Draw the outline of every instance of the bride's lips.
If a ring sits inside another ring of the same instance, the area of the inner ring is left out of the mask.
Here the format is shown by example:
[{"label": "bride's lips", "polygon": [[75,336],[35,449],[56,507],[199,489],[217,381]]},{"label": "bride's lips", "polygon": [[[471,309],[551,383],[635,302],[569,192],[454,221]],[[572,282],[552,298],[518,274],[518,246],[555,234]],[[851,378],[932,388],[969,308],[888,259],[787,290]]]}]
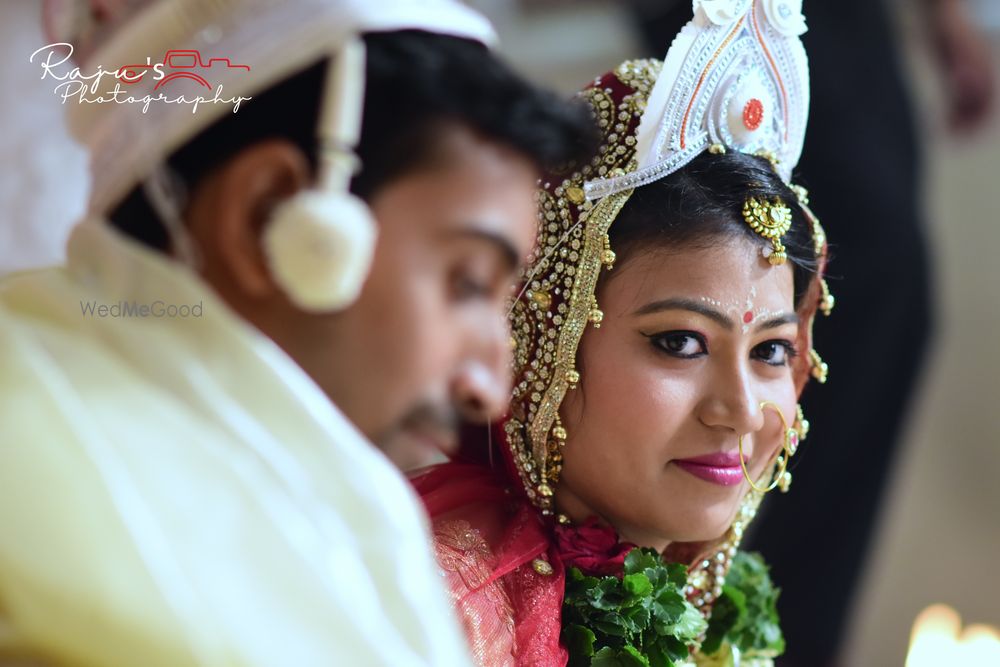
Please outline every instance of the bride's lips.
[{"label": "bride's lips", "polygon": [[712,454],[673,461],[677,466],[694,476],[709,482],[723,486],[735,486],[740,484],[744,478],[738,453],[717,452]]}]

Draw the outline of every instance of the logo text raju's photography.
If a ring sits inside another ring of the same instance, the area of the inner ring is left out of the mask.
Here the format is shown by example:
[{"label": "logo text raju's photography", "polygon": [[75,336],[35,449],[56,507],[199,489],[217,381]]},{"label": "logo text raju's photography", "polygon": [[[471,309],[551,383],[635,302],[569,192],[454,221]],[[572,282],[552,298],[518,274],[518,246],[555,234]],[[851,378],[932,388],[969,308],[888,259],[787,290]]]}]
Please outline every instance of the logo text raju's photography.
[{"label": "logo text raju's photography", "polygon": [[121,301],[109,304],[96,301],[81,301],[80,305],[82,317],[101,318],[129,318],[133,317],[142,318],[150,317],[159,318],[200,318],[203,314],[203,301],[195,304],[174,304],[159,300],[148,303],[140,303],[136,301]]},{"label": "logo text raju's photography", "polygon": [[[242,103],[253,98],[244,96],[224,97],[222,83],[215,87],[208,81],[210,77],[223,70],[251,71],[249,65],[232,63],[228,57],[204,57],[198,49],[168,50],[160,61],[154,62],[147,55],[145,63],[127,64],[111,70],[99,65],[95,71],[86,74],[77,67],[68,68],[66,64],[71,58],[74,50],[72,44],[61,42],[43,46],[31,54],[28,62],[38,62],[42,69],[41,79],[57,80],[54,90],[64,104],[74,98],[79,104],[140,104],[142,113],[146,113],[153,102],[191,105],[193,114],[201,104],[228,104],[233,106],[233,114],[238,111]],[[197,94],[180,94],[166,89],[176,81],[187,81],[189,87],[204,91]],[[147,82],[139,93],[128,88],[145,80]],[[108,78],[114,79],[113,87],[107,82]]]}]

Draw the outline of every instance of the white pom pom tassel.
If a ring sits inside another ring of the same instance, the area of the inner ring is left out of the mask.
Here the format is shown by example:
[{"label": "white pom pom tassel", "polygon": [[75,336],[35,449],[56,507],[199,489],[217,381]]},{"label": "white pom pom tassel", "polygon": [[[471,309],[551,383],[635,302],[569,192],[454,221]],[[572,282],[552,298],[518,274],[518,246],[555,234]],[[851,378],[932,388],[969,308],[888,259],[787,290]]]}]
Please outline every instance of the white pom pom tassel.
[{"label": "white pom pom tassel", "polygon": [[356,300],[371,268],[377,236],[377,228],[366,205],[358,198],[347,194],[311,191],[301,193],[278,209],[272,222],[265,231],[264,245],[275,280],[298,307],[311,312],[328,312],[343,309]]}]

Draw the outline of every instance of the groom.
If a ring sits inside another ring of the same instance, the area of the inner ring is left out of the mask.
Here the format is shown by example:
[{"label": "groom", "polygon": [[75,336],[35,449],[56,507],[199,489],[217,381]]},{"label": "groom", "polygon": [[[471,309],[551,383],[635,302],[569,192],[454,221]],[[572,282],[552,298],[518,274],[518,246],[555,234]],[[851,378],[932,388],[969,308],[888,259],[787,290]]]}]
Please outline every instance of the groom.
[{"label": "groom", "polygon": [[[230,88],[253,95],[236,113],[213,114],[153,105],[149,117],[120,104],[71,108],[71,123],[94,157],[91,215],[72,235],[66,267],[14,276],[0,285],[0,658],[44,656],[57,662],[122,665],[466,665],[465,647],[441,593],[422,515],[405,481],[365,440],[376,441],[400,465],[414,465],[452,446],[457,419],[496,417],[506,402],[509,345],[501,308],[516,269],[531,247],[535,227],[534,186],[540,169],[576,156],[590,133],[587,119],[514,76],[480,44],[492,37],[483,19],[450,0],[381,2],[375,7],[335,0],[213,2],[133,0],[89,8],[62,2],[69,15],[53,23],[76,31],[78,55],[90,64],[107,56],[110,65],[192,43],[250,67]],[[350,188],[372,210],[378,235],[367,277],[354,303],[331,312],[302,307],[275,271],[266,235],[279,206],[315,184],[320,157],[315,140],[329,61],[315,45],[327,39],[346,41],[344,25],[365,38],[367,57],[362,133],[355,150],[360,166]],[[167,315],[110,316],[114,304]]]}]

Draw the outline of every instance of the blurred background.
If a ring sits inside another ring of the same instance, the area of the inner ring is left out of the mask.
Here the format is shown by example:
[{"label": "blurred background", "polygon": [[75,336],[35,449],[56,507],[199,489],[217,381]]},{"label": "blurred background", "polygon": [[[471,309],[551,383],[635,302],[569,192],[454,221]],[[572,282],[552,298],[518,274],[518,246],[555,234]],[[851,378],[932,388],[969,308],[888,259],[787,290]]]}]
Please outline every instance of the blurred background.
[{"label": "blurred background", "polygon": [[[841,350],[841,365],[887,373],[878,359],[912,339],[919,341],[904,387],[858,396],[868,406],[903,404],[896,449],[879,434],[840,442],[821,441],[823,447],[847,451],[855,471],[866,470],[874,459],[885,458],[885,479],[859,509],[845,500],[858,497],[855,475],[823,467],[818,456],[802,457],[791,493],[778,499],[799,513],[778,532],[797,554],[795,565],[775,567],[775,582],[802,581],[847,583],[843,631],[823,612],[840,605],[798,584],[798,596],[785,595],[783,613],[816,640],[802,642],[823,655],[802,654],[791,666],[999,665],[973,653],[974,637],[989,637],[987,630],[974,628],[963,645],[954,642],[958,623],[1000,626],[1000,419],[1000,120],[995,99],[978,109],[955,110],[956,88],[972,86],[988,99],[1000,68],[1000,1],[963,0],[976,33],[985,36],[987,67],[970,74],[943,46],[925,6],[954,0],[888,3],[890,39],[879,39],[880,48],[899,54],[916,147],[903,146],[895,159],[922,164],[909,194],[927,241],[931,269],[925,273],[892,251],[892,231],[882,234],[885,244],[869,261],[904,284],[929,278],[933,320],[899,305],[898,291],[878,282],[867,288],[904,333],[889,335],[837,318],[850,308],[834,280],[831,288],[842,299],[831,319],[816,323]],[[32,51],[46,44],[40,25],[40,0],[0,0],[0,171],[0,273],[60,261],[68,228],[83,214],[87,183],[85,154],[69,140],[50,81],[40,81],[40,68],[27,62]],[[496,24],[507,59],[531,77],[569,95],[622,60],[650,54],[651,17],[672,1],[473,0]],[[853,247],[867,245],[869,233],[843,226],[830,211],[862,209],[869,203],[834,185],[822,190],[826,174],[804,173],[816,209],[845,259]],[[859,46],[849,41],[812,57],[816,66],[843,63],[854,89],[817,103],[861,109],[861,117],[889,126],[881,95],[855,61],[831,49]],[[866,150],[862,134],[855,145],[842,146],[858,175],[876,190],[891,189],[893,157]],[[918,615],[936,602],[949,605],[962,619],[942,611],[907,663],[911,632]],[[845,542],[864,542],[862,526],[870,523],[872,539],[859,560],[819,557],[838,552]],[[810,133],[806,142],[804,165],[821,172],[820,139]],[[847,380],[832,360],[830,383],[808,398],[819,403],[826,388]],[[832,416],[812,417],[814,433],[837,426]],[[815,34],[821,31],[811,10],[820,0],[806,0],[803,8]],[[857,412],[850,404],[837,406],[836,420],[851,421]],[[893,67],[880,58],[870,59],[872,71]],[[759,547],[769,552],[766,526]],[[806,489],[823,489],[819,502]],[[906,206],[890,210],[908,216]],[[819,446],[819,435],[805,445]],[[850,18],[821,16],[832,22]]]}]

